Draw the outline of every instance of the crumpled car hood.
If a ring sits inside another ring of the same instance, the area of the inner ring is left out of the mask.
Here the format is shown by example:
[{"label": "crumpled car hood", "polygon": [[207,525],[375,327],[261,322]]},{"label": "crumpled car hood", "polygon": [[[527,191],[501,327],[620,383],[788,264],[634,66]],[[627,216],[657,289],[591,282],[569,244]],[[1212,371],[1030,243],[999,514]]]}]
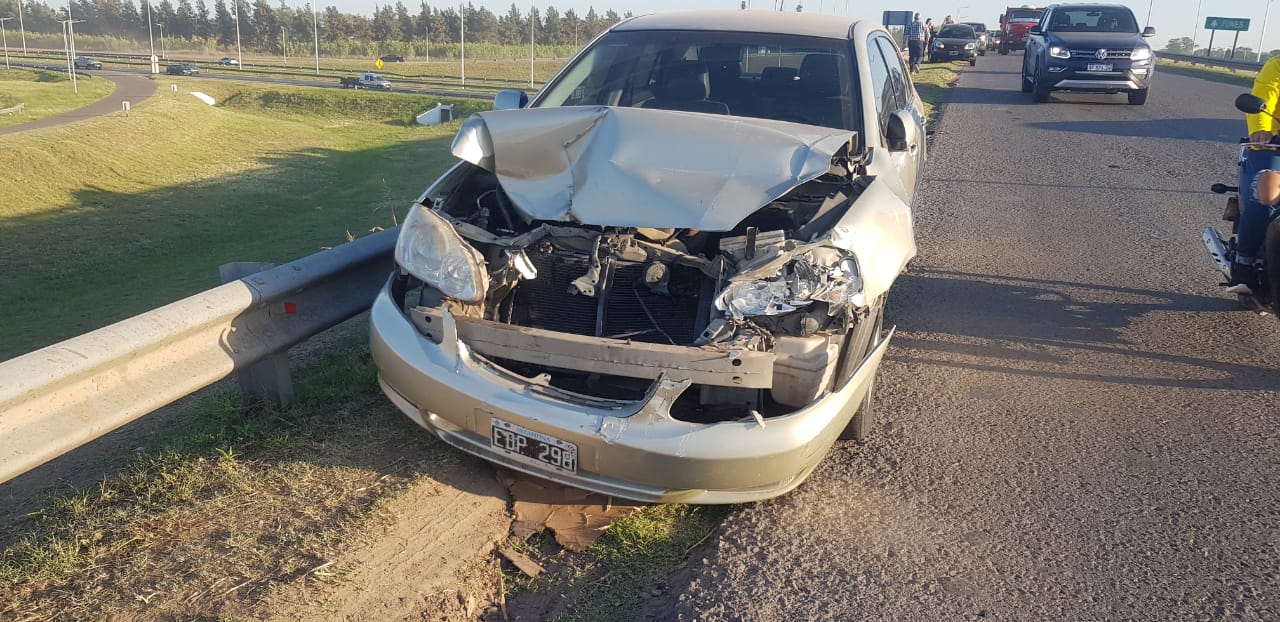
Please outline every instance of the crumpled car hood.
[{"label": "crumpled car hood", "polygon": [[778,121],[644,109],[585,106],[494,111],[475,114],[464,122],[452,146],[453,155],[493,172],[515,206],[532,218],[604,226],[679,228],[727,231],[752,213],[802,183],[829,171],[833,156],[856,136],[853,131]]}]

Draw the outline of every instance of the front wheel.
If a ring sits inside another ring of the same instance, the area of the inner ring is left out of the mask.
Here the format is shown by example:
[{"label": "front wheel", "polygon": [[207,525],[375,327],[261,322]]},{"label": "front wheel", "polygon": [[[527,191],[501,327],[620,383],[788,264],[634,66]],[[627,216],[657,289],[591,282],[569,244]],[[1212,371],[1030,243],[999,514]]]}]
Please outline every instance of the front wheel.
[{"label": "front wheel", "polygon": [[[864,359],[879,345],[883,333],[884,298],[871,310],[866,318],[852,329],[848,335],[836,376],[836,382],[848,381]],[[875,375],[873,375],[863,399],[857,404],[855,413],[839,436],[839,440],[852,440],[859,443],[864,442],[867,437],[874,418],[873,397],[875,385]],[[860,354],[855,359],[854,353]]]},{"label": "front wheel", "polygon": [[969,66],[972,66],[970,67],[976,66],[976,57],[974,57],[969,59]]},{"label": "front wheel", "polygon": [[1036,70],[1036,78],[1032,89],[1034,101],[1038,103],[1045,103],[1050,101],[1051,87],[1044,81],[1040,71]]},{"label": "front wheel", "polygon": [[1001,44],[998,53],[1001,55],[1008,55],[1009,51],[1008,46],[1004,44]]},{"label": "front wheel", "polygon": [[1137,91],[1132,91],[1127,93],[1128,101],[1129,105],[1144,105],[1146,102],[1148,97],[1149,89],[1142,89]]}]

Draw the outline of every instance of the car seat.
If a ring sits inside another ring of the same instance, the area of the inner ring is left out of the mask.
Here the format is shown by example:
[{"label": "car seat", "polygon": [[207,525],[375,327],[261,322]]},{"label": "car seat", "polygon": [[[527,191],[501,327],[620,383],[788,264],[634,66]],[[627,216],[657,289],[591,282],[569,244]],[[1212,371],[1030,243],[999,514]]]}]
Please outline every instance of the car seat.
[{"label": "car seat", "polygon": [[706,63],[698,61],[685,61],[666,67],[662,72],[659,82],[654,85],[654,97],[641,105],[642,108],[657,109],[715,114],[729,114],[728,106],[720,102],[708,100],[709,90],[709,77]]}]

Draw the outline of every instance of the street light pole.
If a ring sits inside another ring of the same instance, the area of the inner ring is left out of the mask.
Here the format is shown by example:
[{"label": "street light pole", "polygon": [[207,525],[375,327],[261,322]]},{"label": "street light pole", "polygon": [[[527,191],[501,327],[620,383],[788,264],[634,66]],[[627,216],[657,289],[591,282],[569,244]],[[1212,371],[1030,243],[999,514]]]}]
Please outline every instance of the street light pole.
[{"label": "street light pole", "polygon": [[1192,31],[1192,49],[1190,50],[1190,54],[1194,55],[1195,51],[1196,39],[1200,25],[1199,18],[1201,13],[1203,0],[1198,1],[1196,15]]},{"label": "street light pole", "polygon": [[23,21],[23,15],[24,11],[23,4],[25,0],[18,0],[18,17],[20,26],[20,30],[23,48],[23,54],[27,55],[27,47],[25,37],[25,27]]},{"label": "street light pole", "polygon": [[1154,0],[1149,0],[1148,13],[1144,27],[1150,26],[1152,12],[1153,8]]},{"label": "street light pole", "polygon": [[1273,0],[1267,0],[1266,8],[1262,25],[1261,35],[1257,52],[1259,60],[1261,61],[1264,50],[1264,46],[1265,38],[1268,22],[1270,8]]},{"label": "street light pole", "polygon": [[282,46],[283,62],[287,67],[287,47],[286,30],[283,24],[281,28],[282,36]]},{"label": "street light pole", "polygon": [[165,45],[165,41],[163,27],[163,23],[157,21],[156,25],[160,27],[161,38],[162,44],[162,58],[167,60],[167,50]]},{"label": "street light pole", "polygon": [[465,90],[465,30],[466,4],[461,5],[460,26],[460,47],[461,69],[461,85]]},{"label": "street light pole", "polygon": [[534,28],[535,24],[535,7],[531,4],[530,19],[530,75],[529,86],[532,90],[534,82],[534,76],[535,58],[536,54],[535,49],[535,32]]},{"label": "street light pole", "polygon": [[315,65],[316,75],[319,75],[320,71],[318,49],[318,19],[315,4],[315,0],[312,0],[311,6],[313,14],[313,33],[315,49]]},{"label": "street light pole", "polygon": [[148,30],[151,53],[151,57],[155,57],[154,40],[152,25],[153,21],[154,21],[151,14],[151,4],[149,0],[147,2],[147,10]]},{"label": "street light pole", "polygon": [[14,18],[11,16],[9,17],[0,18],[0,42],[2,42],[4,47],[5,65],[6,69],[10,69],[8,48],[7,45],[7,36],[4,29],[4,22]]},{"label": "street light pole", "polygon": [[242,59],[239,22],[239,6],[240,0],[234,0],[235,4],[235,21],[237,49],[237,69],[242,69],[243,65]]}]

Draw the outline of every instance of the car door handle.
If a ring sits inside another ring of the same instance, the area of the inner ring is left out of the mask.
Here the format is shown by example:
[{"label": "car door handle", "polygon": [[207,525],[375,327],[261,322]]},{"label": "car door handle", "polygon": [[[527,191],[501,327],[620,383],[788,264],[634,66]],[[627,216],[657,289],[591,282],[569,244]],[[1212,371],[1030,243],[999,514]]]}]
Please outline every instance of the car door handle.
[{"label": "car door handle", "polygon": [[908,146],[908,148],[909,152],[914,153],[918,150],[918,143],[913,143]]}]

